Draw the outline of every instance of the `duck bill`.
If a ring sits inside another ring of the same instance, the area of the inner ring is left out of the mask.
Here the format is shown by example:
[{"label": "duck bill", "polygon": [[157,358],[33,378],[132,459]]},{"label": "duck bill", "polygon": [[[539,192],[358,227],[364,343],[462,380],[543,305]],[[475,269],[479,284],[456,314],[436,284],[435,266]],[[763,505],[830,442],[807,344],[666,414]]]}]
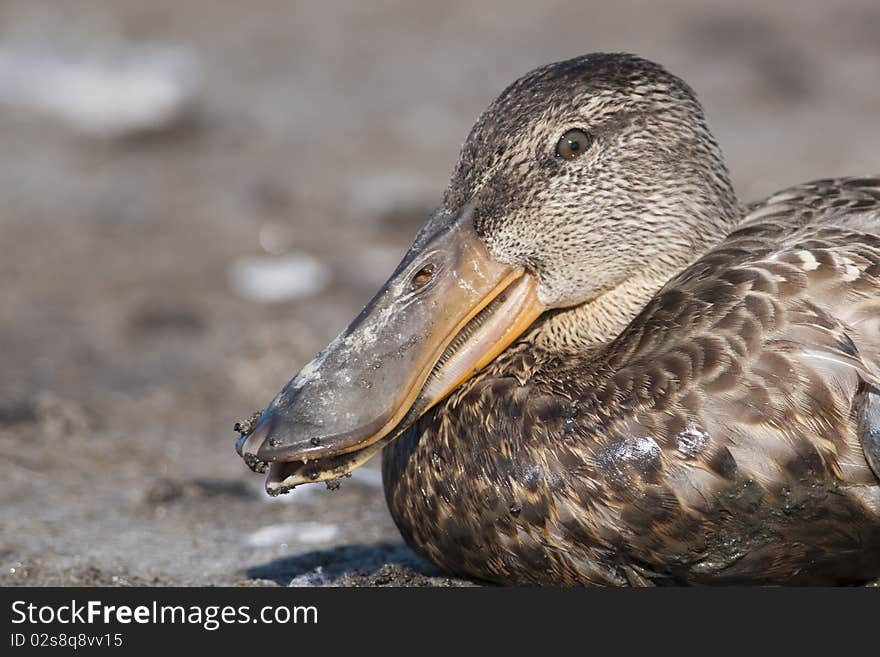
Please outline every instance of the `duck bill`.
[{"label": "duck bill", "polygon": [[252,430],[241,436],[236,448],[253,470],[268,471],[267,490],[276,495],[302,483],[338,479],[365,462],[425,412],[493,360],[532,324],[545,309],[538,300],[534,278],[522,269],[496,261],[478,237],[468,213],[452,216],[439,211],[429,220],[394,273],[348,328],[292,379],[261,414]]}]

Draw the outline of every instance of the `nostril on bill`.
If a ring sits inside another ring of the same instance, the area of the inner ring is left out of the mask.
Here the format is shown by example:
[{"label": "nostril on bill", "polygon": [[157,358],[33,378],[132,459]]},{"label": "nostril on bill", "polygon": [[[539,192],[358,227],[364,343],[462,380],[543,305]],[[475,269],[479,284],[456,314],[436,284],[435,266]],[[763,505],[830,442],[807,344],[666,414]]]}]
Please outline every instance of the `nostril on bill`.
[{"label": "nostril on bill", "polygon": [[411,280],[411,286],[414,290],[425,286],[432,278],[436,270],[436,266],[432,263],[428,263],[421,268],[413,277]]}]

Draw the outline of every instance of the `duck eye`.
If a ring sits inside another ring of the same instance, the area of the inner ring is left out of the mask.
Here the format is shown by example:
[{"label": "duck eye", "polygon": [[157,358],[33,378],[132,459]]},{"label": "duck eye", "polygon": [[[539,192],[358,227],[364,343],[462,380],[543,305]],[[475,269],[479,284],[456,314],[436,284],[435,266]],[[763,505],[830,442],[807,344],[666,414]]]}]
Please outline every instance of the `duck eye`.
[{"label": "duck eye", "polygon": [[422,287],[430,281],[434,274],[436,268],[434,264],[429,263],[422,267],[420,270],[416,272],[411,281],[412,288],[415,289]]},{"label": "duck eye", "polygon": [[580,129],[570,129],[560,139],[556,147],[556,157],[560,157],[566,159],[573,159],[579,156],[588,149],[592,141],[592,137],[586,132]]}]

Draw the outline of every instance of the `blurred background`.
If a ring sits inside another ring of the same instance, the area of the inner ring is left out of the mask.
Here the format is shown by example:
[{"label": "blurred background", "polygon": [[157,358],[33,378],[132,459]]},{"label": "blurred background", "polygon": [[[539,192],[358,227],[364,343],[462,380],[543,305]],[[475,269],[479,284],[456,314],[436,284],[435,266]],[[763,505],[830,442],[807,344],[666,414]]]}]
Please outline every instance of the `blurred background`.
[{"label": "blurred background", "polygon": [[880,173],[880,4],[875,0],[836,2],[430,2],[93,0],[1,0],[0,5],[0,558],[0,584],[453,584],[404,548],[386,510],[376,462],[333,492],[314,485],[273,501],[234,453],[233,423],[265,405],[285,381],[346,325],[388,275],[431,208],[438,203],[460,145],[479,113],[508,83],[534,67],[593,50],[630,51],[658,61],[690,82],[701,98],[743,200],[753,201],[782,187],[820,177]]}]

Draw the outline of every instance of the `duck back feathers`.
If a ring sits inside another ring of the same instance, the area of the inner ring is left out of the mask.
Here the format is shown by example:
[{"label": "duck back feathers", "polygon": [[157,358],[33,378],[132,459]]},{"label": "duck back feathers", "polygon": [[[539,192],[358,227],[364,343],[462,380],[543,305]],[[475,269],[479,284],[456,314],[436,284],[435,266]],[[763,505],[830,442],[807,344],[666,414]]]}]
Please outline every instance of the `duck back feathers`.
[{"label": "duck back feathers", "polygon": [[735,232],[670,281],[614,341],[578,356],[544,357],[525,343],[514,346],[386,449],[383,465],[389,507],[406,540],[429,558],[451,571],[507,583],[554,583],[643,584],[669,582],[849,583],[880,574],[880,481],[868,461],[877,436],[876,388],[880,382],[880,179],[829,179],[788,189],[750,207]]}]

